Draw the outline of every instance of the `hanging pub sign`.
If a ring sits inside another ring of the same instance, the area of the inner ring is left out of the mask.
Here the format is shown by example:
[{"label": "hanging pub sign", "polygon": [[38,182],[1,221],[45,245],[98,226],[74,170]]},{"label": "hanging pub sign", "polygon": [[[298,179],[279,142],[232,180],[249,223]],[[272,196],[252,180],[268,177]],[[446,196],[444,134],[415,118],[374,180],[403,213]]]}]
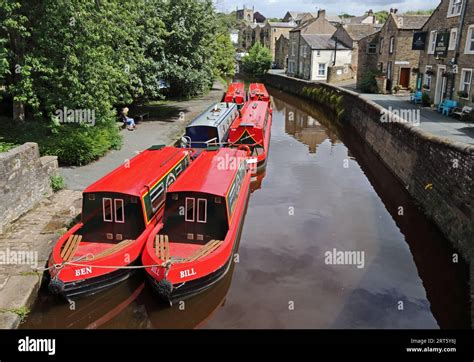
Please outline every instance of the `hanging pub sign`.
[{"label": "hanging pub sign", "polygon": [[438,33],[436,39],[435,56],[443,58],[447,56],[448,46],[449,42],[449,38],[450,36],[448,32],[441,32],[443,33]]},{"label": "hanging pub sign", "polygon": [[427,36],[427,32],[415,32],[413,38],[412,50],[424,50],[425,48],[426,40]]}]

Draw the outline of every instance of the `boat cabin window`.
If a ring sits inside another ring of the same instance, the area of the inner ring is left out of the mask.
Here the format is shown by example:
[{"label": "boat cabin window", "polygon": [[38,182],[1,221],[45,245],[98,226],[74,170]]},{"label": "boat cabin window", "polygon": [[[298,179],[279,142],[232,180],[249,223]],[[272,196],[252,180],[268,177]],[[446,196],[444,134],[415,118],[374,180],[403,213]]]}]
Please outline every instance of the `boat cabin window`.
[{"label": "boat cabin window", "polygon": [[83,198],[83,212],[82,221],[84,225],[78,232],[82,237],[85,242],[102,242],[111,243],[118,242],[122,240],[135,240],[145,229],[145,225],[144,216],[141,203],[137,201],[138,197],[121,194],[109,193],[95,193],[93,198],[91,193]]},{"label": "boat cabin window", "polygon": [[186,131],[186,136],[190,138],[192,143],[204,143],[214,139],[219,139],[218,131],[217,128],[208,126],[198,126],[194,127],[189,127]]},{"label": "boat cabin window", "polygon": [[207,200],[205,199],[198,199],[197,218],[197,222],[202,223],[206,223],[207,221]]},{"label": "boat cabin window", "polygon": [[177,166],[175,170],[176,174],[176,175],[180,175],[182,173],[183,169],[182,165],[180,164],[181,165]]},{"label": "boat cabin window", "polygon": [[186,204],[185,206],[186,210],[186,214],[185,221],[188,222],[194,222],[195,218],[194,220],[195,199],[193,198],[186,198]]},{"label": "boat cabin window", "polygon": [[153,212],[155,212],[159,209],[162,204],[164,200],[164,198],[165,188],[163,183],[161,183],[150,193],[150,197],[152,205]]}]

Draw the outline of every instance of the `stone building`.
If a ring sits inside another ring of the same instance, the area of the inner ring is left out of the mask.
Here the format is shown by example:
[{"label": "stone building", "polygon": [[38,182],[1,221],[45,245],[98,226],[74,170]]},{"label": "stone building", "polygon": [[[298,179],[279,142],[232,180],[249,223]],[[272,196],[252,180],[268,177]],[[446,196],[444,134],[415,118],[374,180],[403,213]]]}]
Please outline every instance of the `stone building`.
[{"label": "stone building", "polygon": [[248,8],[244,5],[245,6],[241,9],[239,9],[237,8],[236,14],[237,20],[242,21],[248,22],[249,23],[254,22],[254,7],[250,8]]},{"label": "stone building", "polygon": [[[351,49],[348,48],[341,44],[336,45],[335,41],[331,35],[309,34],[303,34],[300,36],[299,61],[299,67],[297,77],[311,81],[328,81],[329,67],[347,67],[346,73],[348,73],[351,60]],[[342,76],[343,71],[340,72]]]},{"label": "stone building", "polygon": [[374,13],[372,9],[369,10],[369,11],[362,16],[358,16],[347,18],[345,21],[346,24],[377,24],[378,22]]},{"label": "stone building", "polygon": [[381,29],[382,25],[377,24],[373,23],[368,24],[366,23],[355,23],[353,24],[347,24],[339,25],[336,32],[334,34],[334,38],[336,39],[344,45],[352,50],[352,60],[351,65],[354,72],[357,72],[358,67],[359,51],[359,44],[360,40],[369,36],[377,32]]},{"label": "stone building", "polygon": [[358,56],[357,79],[357,88],[361,88],[361,83],[364,79],[364,75],[371,71],[376,71],[379,67],[378,59],[380,38],[380,31],[363,38],[358,41]]},{"label": "stone building", "polygon": [[[294,22],[298,25],[302,24],[310,20],[318,17],[319,12],[306,12],[288,11],[283,18],[283,22]],[[336,15],[325,15],[327,20],[333,25],[341,24],[345,22],[345,20]]]},{"label": "stone building", "polygon": [[276,42],[275,59],[276,68],[281,69],[287,69],[288,60],[289,44],[289,38],[288,38],[283,35],[282,34]]},{"label": "stone building", "polygon": [[[386,77],[386,89],[389,93],[396,87],[403,89],[414,88],[416,85],[416,73],[419,67],[420,55],[421,51],[412,49],[414,33],[423,27],[430,16],[408,15],[398,15],[397,9],[390,9],[390,13],[386,22],[380,30],[378,49],[378,68]],[[360,68],[360,57],[368,54],[359,51],[359,58],[358,60]]]},{"label": "stone building", "polygon": [[429,94],[431,100],[434,104],[438,104],[445,98],[454,99],[467,106],[474,107],[474,94],[472,90],[474,61],[474,2],[463,0],[456,1],[452,0],[442,0],[421,31],[426,33],[425,49],[421,54],[417,88],[422,88],[424,92]]},{"label": "stone building", "polygon": [[264,24],[256,23],[251,23],[241,30],[241,36],[242,44],[241,44],[244,49],[249,50],[254,44],[258,42],[264,45],[264,35],[262,31]]},{"label": "stone building", "polygon": [[276,58],[276,42],[282,35],[289,39],[289,32],[297,26],[294,22],[267,22],[265,26],[262,28],[263,40],[263,45],[269,49],[272,55],[272,58],[275,62]]},{"label": "stone building", "polygon": [[302,44],[302,35],[314,34],[323,35],[333,35],[337,28],[331,24],[326,18],[326,13],[324,10],[320,10],[317,17],[312,19],[311,20],[301,24],[290,31],[289,38],[289,43],[288,66],[287,73],[289,76],[298,77],[303,73],[303,62],[301,58],[302,50],[302,46],[304,45],[308,46],[308,44]]}]

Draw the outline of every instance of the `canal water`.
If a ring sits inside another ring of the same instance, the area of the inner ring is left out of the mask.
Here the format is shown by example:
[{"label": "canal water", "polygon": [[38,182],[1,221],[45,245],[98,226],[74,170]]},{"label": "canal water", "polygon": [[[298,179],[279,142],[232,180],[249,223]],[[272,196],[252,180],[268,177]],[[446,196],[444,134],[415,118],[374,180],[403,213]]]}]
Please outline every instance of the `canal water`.
[{"label": "canal water", "polygon": [[[72,305],[50,297],[43,287],[31,314],[21,328],[301,328],[305,329],[400,328],[470,328],[468,267],[460,260],[456,264],[455,252],[432,224],[427,221],[415,207],[404,189],[352,130],[342,128],[327,118],[324,112],[293,96],[271,89],[274,108],[271,147],[266,174],[255,181],[241,240],[237,262],[224,280],[205,293],[169,308],[159,304],[140,272],[128,281],[104,293],[77,301]],[[359,258],[339,258],[351,252]]]}]

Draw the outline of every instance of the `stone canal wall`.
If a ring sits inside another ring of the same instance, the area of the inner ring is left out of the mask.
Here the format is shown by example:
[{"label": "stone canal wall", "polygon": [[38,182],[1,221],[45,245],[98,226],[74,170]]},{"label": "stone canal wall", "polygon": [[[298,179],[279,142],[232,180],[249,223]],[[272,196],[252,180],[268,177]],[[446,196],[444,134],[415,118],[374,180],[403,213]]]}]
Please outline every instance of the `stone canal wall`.
[{"label": "stone canal wall", "polygon": [[[455,142],[432,135],[415,126],[407,124],[401,119],[375,103],[361,98],[357,93],[323,83],[313,83],[276,74],[266,74],[266,84],[309,99],[308,95],[303,93],[303,88],[322,88],[341,97],[340,108],[345,109],[340,118],[342,124],[350,125],[368,144],[401,182],[426,216],[434,222],[468,263],[474,255],[474,225],[473,184],[474,146]],[[387,113],[386,121],[380,116]]]},{"label": "stone canal wall", "polygon": [[33,208],[39,202],[46,197],[52,196],[52,189],[50,183],[50,177],[57,172],[58,166],[57,158],[52,156],[40,157],[38,145],[35,143],[27,143],[4,153],[0,153],[0,234],[4,232],[5,226]]}]

